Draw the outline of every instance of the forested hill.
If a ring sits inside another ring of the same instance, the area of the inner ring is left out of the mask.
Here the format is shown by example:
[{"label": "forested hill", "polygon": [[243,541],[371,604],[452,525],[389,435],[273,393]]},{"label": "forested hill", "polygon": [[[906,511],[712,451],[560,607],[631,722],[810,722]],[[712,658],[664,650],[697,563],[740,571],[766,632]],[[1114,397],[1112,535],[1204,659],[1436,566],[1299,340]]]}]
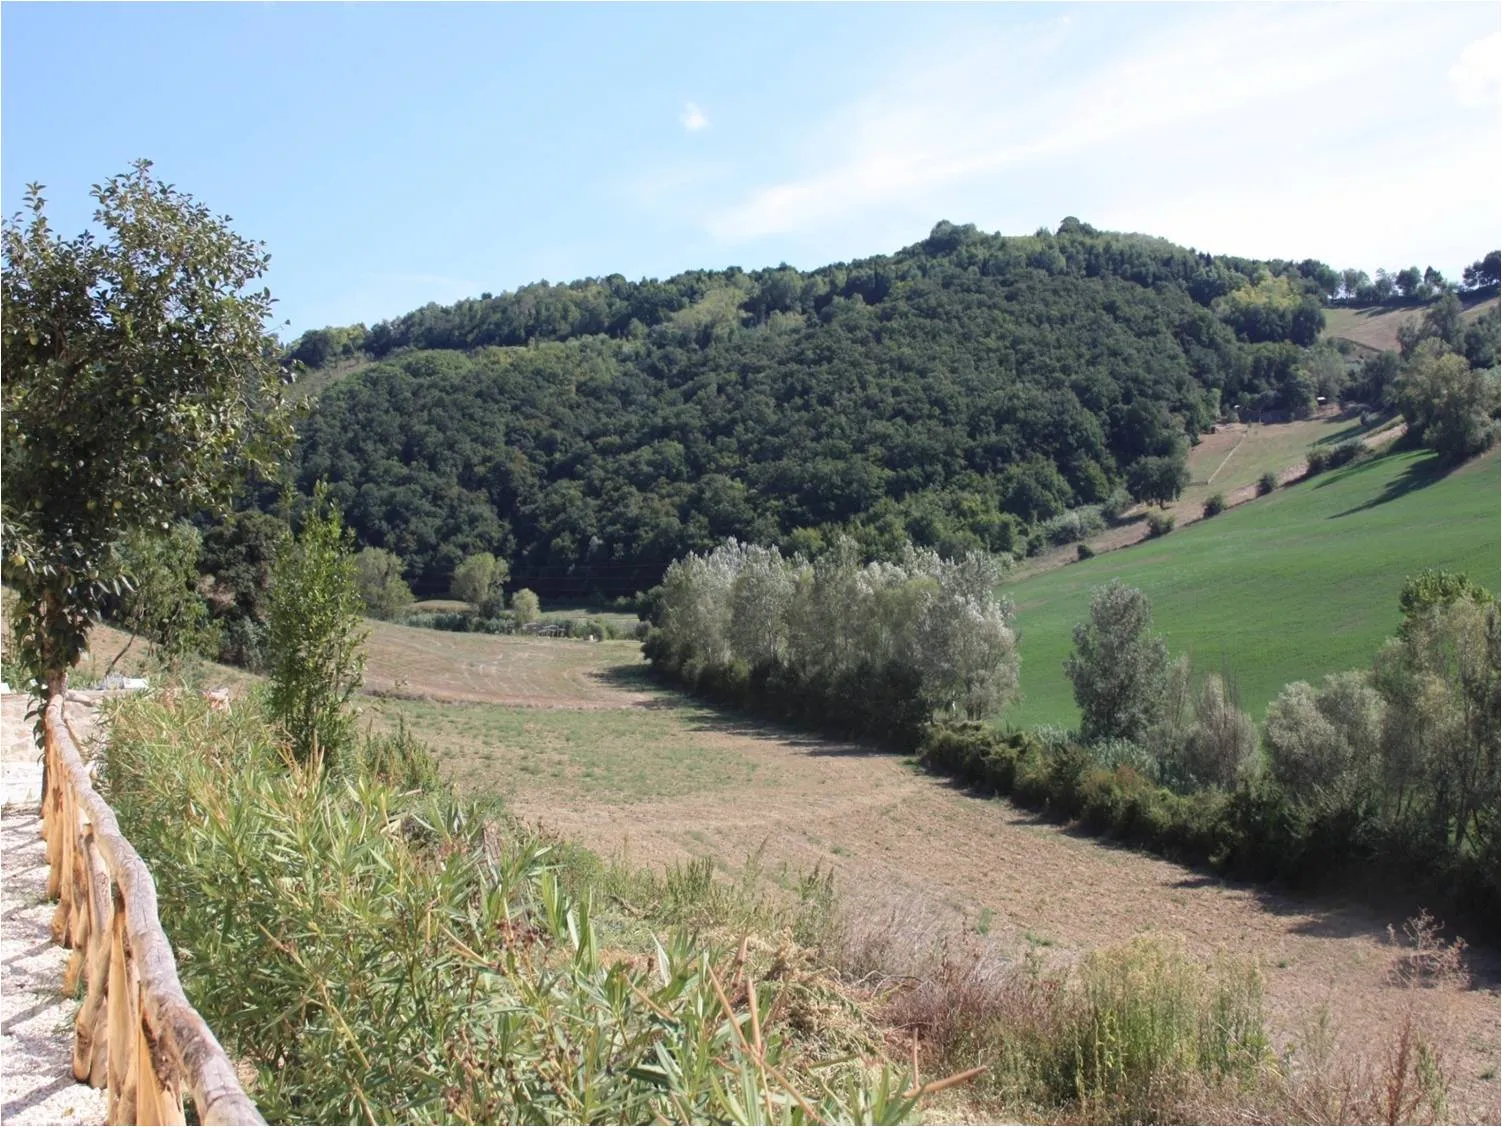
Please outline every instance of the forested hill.
[{"label": "forested hill", "polygon": [[322,393],[304,427],[294,472],[301,491],[326,478],[362,543],[396,551],[418,589],[440,590],[463,555],[484,549],[509,558],[514,582],[548,594],[628,593],[652,586],[670,560],[728,537],[807,548],[843,527],[878,556],[908,537],[950,553],[969,546],[1022,551],[1045,522],[1127,486],[1149,495],[1177,472],[1189,440],[1234,403],[1303,412],[1314,402],[1313,346],[1323,325],[1322,300],[1340,280],[1324,263],[1263,262],[1205,255],[1154,238],[1101,232],[1070,218],[1054,233],[1004,238],[941,222],[927,240],[894,254],[815,270],[699,271],[635,284],[614,276],[423,308],[386,324],[305,334],[293,353],[316,368],[356,354],[376,361]]}]

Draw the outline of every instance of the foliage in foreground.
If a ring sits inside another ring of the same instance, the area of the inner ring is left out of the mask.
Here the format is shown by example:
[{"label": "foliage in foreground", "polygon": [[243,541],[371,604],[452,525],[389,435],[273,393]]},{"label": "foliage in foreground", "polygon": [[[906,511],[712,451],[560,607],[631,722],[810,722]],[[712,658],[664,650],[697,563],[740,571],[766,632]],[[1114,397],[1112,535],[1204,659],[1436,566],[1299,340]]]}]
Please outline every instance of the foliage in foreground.
[{"label": "foliage in foreground", "polygon": [[295,763],[248,703],[229,716],[210,713],[200,703],[135,700],[118,707],[101,785],[157,878],[162,920],[177,949],[185,990],[230,1052],[256,1068],[253,1098],[272,1122],[896,1122],[915,1109],[912,1081],[865,1060],[880,1055],[855,1020],[835,1053],[817,1040],[843,995],[761,951],[704,941],[681,929],[638,953],[611,946],[591,892],[571,896],[567,851],[514,829],[496,809],[464,803],[432,786],[431,764],[405,737],[371,742],[333,771]]},{"label": "foliage in foreground", "polygon": [[319,489],[300,533],[283,539],[272,566],[266,644],[269,660],[268,708],[289,737],[292,754],[301,763],[321,757],[330,761],[349,744],[354,721],[344,708],[362,680],[365,659],[358,571],[350,537],[339,515]]},{"label": "foliage in foreground", "polygon": [[267,470],[289,437],[273,341],[264,328],[272,306],[268,291],[250,289],[270,261],[257,245],[239,236],[194,199],[153,178],[147,161],[93,189],[95,224],[105,236],[59,237],[49,228],[40,184],[27,187],[28,218],[10,217],[3,225],[3,316],[4,574],[19,596],[16,630],[20,658],[51,694],[86,647],[88,626],[123,588],[115,546],[131,530],[164,530],[173,518],[200,510],[221,511],[248,471]]}]

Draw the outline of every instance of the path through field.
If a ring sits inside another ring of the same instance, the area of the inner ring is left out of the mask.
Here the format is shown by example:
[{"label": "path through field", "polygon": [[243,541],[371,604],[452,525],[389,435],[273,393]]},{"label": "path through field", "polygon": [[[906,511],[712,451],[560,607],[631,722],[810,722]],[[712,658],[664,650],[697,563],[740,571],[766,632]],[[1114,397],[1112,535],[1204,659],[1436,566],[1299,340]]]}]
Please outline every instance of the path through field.
[{"label": "path through field", "polygon": [[[985,942],[1013,955],[1032,948],[1049,957],[1067,957],[1150,930],[1176,933],[1207,959],[1218,950],[1256,956],[1265,969],[1271,1012],[1282,1036],[1293,1037],[1326,1006],[1352,1046],[1379,1044],[1406,998],[1387,978],[1396,958],[1383,919],[1369,912],[1244,887],[1070,832],[999,800],[980,798],[885,753],[770,728],[699,706],[650,685],[634,644],[463,638],[466,655],[451,672],[466,703],[371,701],[372,714],[391,722],[401,714],[442,751],[450,774],[464,786],[506,792],[516,813],[602,852],[660,866],[695,855],[710,855],[726,872],[739,872],[748,856],[760,851],[763,870],[832,868],[844,906],[878,924],[893,915],[971,945]],[[1473,959],[1478,987],[1424,999],[1454,1021],[1454,1113],[1492,1122],[1499,1107],[1497,962],[1495,952]],[[527,677],[528,647],[540,644],[558,650]],[[558,691],[547,692],[540,667],[564,671]],[[559,712],[559,699],[571,693],[579,699]],[[429,648],[444,646],[440,636],[421,639]],[[519,676],[481,677],[478,668]],[[443,687],[429,679],[429,695],[439,696]],[[490,704],[476,700],[481,681]]]}]

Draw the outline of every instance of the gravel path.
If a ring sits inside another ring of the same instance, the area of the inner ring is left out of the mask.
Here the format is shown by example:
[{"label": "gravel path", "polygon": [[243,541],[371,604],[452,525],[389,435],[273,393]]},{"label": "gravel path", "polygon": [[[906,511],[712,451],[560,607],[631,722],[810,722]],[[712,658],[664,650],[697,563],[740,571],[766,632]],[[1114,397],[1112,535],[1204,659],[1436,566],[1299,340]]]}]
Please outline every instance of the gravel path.
[{"label": "gravel path", "polygon": [[106,1094],[74,1081],[72,1074],[72,1025],[77,1003],[60,992],[68,952],[53,943],[49,929],[55,906],[45,899],[46,863],[38,812],[42,772],[25,715],[26,697],[8,694],[3,700],[3,805],[0,809],[0,1122],[11,1124],[105,1124]]}]

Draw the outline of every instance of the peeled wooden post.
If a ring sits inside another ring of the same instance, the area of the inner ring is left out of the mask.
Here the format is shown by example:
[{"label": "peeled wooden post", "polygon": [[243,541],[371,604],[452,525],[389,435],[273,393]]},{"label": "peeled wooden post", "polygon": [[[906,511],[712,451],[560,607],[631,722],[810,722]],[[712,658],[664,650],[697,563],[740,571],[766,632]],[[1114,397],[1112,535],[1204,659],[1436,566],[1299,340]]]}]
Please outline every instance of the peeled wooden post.
[{"label": "peeled wooden post", "polygon": [[181,1089],[174,1070],[159,1050],[160,1044],[152,1038],[148,1023],[148,1010],[143,993],[138,1009],[137,1038],[135,1057],[137,1068],[136,1103],[136,1122],[140,1124],[180,1126],[185,1123]]},{"label": "peeled wooden post", "polygon": [[139,1019],[135,1013],[135,987],[129,967],[124,906],[118,887],[114,893],[114,904],[107,1001],[108,1015],[108,1121],[113,1124],[136,1123],[135,1090],[135,1054]]},{"label": "peeled wooden post", "polygon": [[76,814],[71,786],[64,785],[62,789],[59,818],[55,831],[59,846],[57,862],[49,876],[49,889],[55,878],[58,903],[51,924],[51,932],[54,942],[66,947],[71,947],[71,934],[73,845],[76,834]]},{"label": "peeled wooden post", "polygon": [[107,996],[113,935],[113,904],[109,876],[102,865],[91,824],[83,839],[83,849],[88,876],[90,918],[86,954],[86,994],[75,1021],[75,1038],[73,1073],[76,1079],[97,1088],[106,1088],[108,1057],[108,1012],[105,1002]]},{"label": "peeled wooden post", "polygon": [[49,900],[59,896],[61,877],[60,866],[63,836],[59,828],[63,823],[61,804],[64,787],[59,765],[58,738],[49,722],[44,725],[43,750],[45,776],[42,796],[43,830],[47,845],[46,854],[48,865],[46,895]]}]

